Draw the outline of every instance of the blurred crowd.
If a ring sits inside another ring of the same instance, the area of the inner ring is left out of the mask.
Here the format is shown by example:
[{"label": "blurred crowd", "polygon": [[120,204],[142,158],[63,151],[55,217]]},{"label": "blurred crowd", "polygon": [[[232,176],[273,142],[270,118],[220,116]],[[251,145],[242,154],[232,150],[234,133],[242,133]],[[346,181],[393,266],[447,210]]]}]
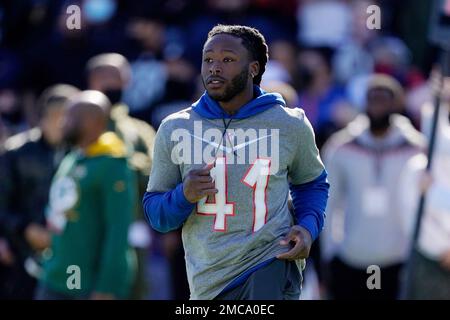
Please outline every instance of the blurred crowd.
[{"label": "blurred crowd", "polygon": [[[86,281],[87,291],[77,298],[90,298],[189,299],[180,231],[160,235],[146,226],[140,203],[151,166],[154,135],[164,117],[191,105],[204,91],[199,75],[202,47],[208,32],[216,24],[243,24],[258,28],[267,39],[270,58],[261,85],[264,90],[281,93],[289,107],[302,107],[313,126],[319,147],[330,177],[331,191],[325,231],[314,246],[305,271],[302,299],[365,298],[399,298],[411,245],[412,227],[419,195],[427,191],[431,196],[425,211],[424,227],[414,252],[416,281],[410,287],[409,298],[450,298],[450,222],[448,149],[442,139],[437,149],[436,168],[429,175],[423,173],[431,119],[430,112],[441,70],[436,64],[437,50],[427,39],[431,2],[418,0],[403,1],[397,0],[360,1],[354,0],[163,0],[130,1],[117,0],[16,0],[3,2],[0,10],[0,299],[67,298],[72,294],[55,283],[67,277],[66,270],[58,270],[58,263],[70,261],[70,254],[84,255],[88,277],[98,268],[104,271],[97,283]],[[108,197],[121,197],[115,208],[130,213],[121,223],[129,229],[116,231],[116,221],[107,214],[99,220],[83,221],[87,228],[59,236],[57,242],[51,240],[63,223],[57,213],[76,203],[94,214]],[[89,181],[82,185],[81,198],[73,200],[70,195],[71,184],[64,179],[64,167],[82,163],[90,169],[106,152],[127,160],[126,170],[119,161],[102,164],[112,171],[80,170],[79,175]],[[450,87],[444,86],[444,106],[440,115],[440,136],[449,138],[448,106]],[[367,290],[368,265],[381,267],[382,290]],[[381,8],[381,30],[367,28],[368,7],[374,3]],[[69,5],[81,7],[81,29],[70,29],[67,25]],[[78,147],[86,141],[96,142],[83,156],[76,154],[68,162],[70,136]],[[89,195],[102,189],[106,183],[113,185],[102,199],[89,199]],[[88,252],[107,252],[99,267]],[[83,248],[84,238],[97,239],[99,248]],[[73,123],[60,126],[65,112],[72,112]],[[107,278],[119,270],[111,270],[111,265],[120,266],[121,279]]]}]

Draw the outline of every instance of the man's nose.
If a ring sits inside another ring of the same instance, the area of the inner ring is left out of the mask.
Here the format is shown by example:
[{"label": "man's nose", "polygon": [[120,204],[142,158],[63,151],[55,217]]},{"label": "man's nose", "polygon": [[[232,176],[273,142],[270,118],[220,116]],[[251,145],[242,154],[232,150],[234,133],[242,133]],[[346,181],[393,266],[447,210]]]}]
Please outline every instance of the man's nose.
[{"label": "man's nose", "polygon": [[212,63],[210,67],[210,73],[214,75],[221,74],[222,70],[222,68],[220,64],[216,62],[214,63]]}]

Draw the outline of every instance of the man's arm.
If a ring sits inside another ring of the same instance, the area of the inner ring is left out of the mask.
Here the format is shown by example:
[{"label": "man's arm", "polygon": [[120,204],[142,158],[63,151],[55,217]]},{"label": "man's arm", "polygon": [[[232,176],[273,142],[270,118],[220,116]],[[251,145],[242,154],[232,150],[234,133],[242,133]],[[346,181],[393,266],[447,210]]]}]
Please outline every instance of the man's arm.
[{"label": "man's arm", "polygon": [[293,203],[296,221],[297,224],[305,228],[311,235],[313,241],[317,238],[323,227],[324,223],[325,212],[327,204],[328,195],[330,186],[327,179],[327,172],[324,170],[320,176],[314,180],[310,182],[298,185],[290,185],[290,189]]},{"label": "man's arm", "polygon": [[178,164],[174,162],[171,155],[172,151],[172,142],[169,137],[172,130],[166,121],[161,124],[156,135],[153,159],[154,160],[149,179],[147,190],[143,198],[144,213],[150,224],[154,229],[160,232],[167,232],[179,228],[186,220],[192,212],[197,201],[206,196],[217,193],[214,183],[210,175],[211,165],[207,165],[200,169],[193,169],[188,172],[184,180],[182,179],[180,169]]},{"label": "man's arm", "polygon": [[153,228],[160,232],[167,232],[179,228],[189,216],[197,202],[204,197],[218,193],[210,174],[213,165],[209,164],[200,169],[191,169],[182,183],[178,184],[176,188],[165,193],[153,192],[151,193],[147,192],[144,196],[144,203],[145,213],[149,212],[148,217]]},{"label": "man's arm", "polygon": [[188,217],[196,205],[189,202],[185,197],[183,191],[183,184],[179,183],[174,189],[166,192],[146,192],[143,198],[143,203],[145,215],[153,229],[159,232],[165,233],[180,227]]},{"label": "man's arm", "polygon": [[302,110],[299,117],[300,118],[296,129],[297,141],[297,147],[295,155],[289,168],[289,173],[291,195],[293,199],[294,210],[297,224],[308,230],[311,236],[312,240],[316,239],[324,224],[325,210],[328,197],[329,185],[327,179],[327,173],[319,154],[315,141],[314,131],[309,121]]},{"label": "man's arm", "polygon": [[163,122],[157,132],[155,139],[153,158],[153,163],[150,174],[147,189],[142,201],[145,215],[153,229],[159,232],[166,232],[176,229],[182,225],[194,208],[194,204],[189,203],[184,196],[183,189],[182,178],[178,164],[173,163],[171,156],[172,143],[169,138],[171,129],[167,122]]},{"label": "man's arm", "polygon": [[327,174],[320,158],[319,152],[315,142],[313,129],[303,111],[299,111],[299,120],[295,131],[297,138],[297,149],[292,161],[288,169],[290,184],[291,196],[292,196],[296,223],[281,242],[282,245],[288,245],[291,241],[295,242],[295,246],[289,251],[278,256],[277,258],[293,260],[301,258],[306,258],[309,254],[312,243],[315,240],[322,229],[324,223],[325,211],[328,195],[329,185],[327,181]]}]

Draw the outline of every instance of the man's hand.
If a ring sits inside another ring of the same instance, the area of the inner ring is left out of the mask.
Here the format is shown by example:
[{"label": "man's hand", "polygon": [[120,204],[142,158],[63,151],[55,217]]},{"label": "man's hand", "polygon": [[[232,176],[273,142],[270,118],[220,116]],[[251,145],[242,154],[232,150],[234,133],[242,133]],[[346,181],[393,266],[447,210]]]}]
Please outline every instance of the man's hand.
[{"label": "man's hand", "polygon": [[310,233],[303,226],[295,225],[291,227],[289,232],[284,239],[280,241],[280,244],[286,246],[293,242],[295,243],[294,247],[289,251],[285,253],[278,255],[277,258],[280,259],[294,260],[307,258],[309,255],[312,243],[312,239]]},{"label": "man's hand", "polygon": [[441,257],[441,266],[445,269],[449,271],[450,271],[450,250],[447,250]]},{"label": "man's hand", "polygon": [[194,169],[189,171],[183,183],[183,191],[184,195],[189,202],[194,203],[198,202],[203,197],[216,194],[219,191],[215,188],[215,184],[210,174],[211,169],[213,168],[213,164],[210,164],[200,169]]},{"label": "man's hand", "polygon": [[10,266],[14,264],[15,259],[13,254],[6,239],[0,238],[0,264],[7,265],[5,266]]},{"label": "man's hand", "polygon": [[51,240],[50,232],[44,227],[40,225],[35,223],[30,223],[26,228],[24,234],[27,241],[33,249],[39,251],[44,249],[50,246]]},{"label": "man's hand", "polygon": [[419,179],[419,188],[421,193],[424,194],[428,191],[431,186],[433,182],[433,178],[431,174],[429,172],[425,171],[421,174],[421,175]]}]

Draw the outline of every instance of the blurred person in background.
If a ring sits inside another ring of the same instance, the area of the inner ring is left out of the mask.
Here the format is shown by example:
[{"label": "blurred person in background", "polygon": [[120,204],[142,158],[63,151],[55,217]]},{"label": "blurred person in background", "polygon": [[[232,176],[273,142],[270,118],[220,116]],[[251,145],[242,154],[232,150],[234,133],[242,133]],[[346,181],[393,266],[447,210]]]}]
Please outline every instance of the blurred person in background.
[{"label": "blurred person in background", "polygon": [[[266,39],[269,45],[273,41],[280,39],[286,39],[290,41],[295,41],[295,36],[296,24],[294,12],[295,12],[295,4],[290,1],[277,2],[276,7],[273,3],[250,0],[204,0],[204,5],[199,8],[197,16],[190,18],[186,27],[185,38],[187,54],[190,60],[196,67],[200,68],[201,55],[200,53],[203,47],[203,39],[205,39],[209,30],[218,24],[241,25],[250,25],[256,28],[266,35]],[[289,13],[286,13],[286,7],[289,7]]]},{"label": "blurred person in background", "polygon": [[331,65],[331,58],[333,51],[327,47],[313,47],[311,48],[302,48],[298,55],[298,77],[296,85],[300,99],[300,105],[304,110],[315,130],[317,143],[320,148],[330,135],[339,129],[343,128],[355,115],[353,109],[348,102],[344,88],[335,83]]},{"label": "blurred person in background", "polygon": [[[34,1],[24,0],[35,8],[27,12],[26,7],[21,9],[24,17],[30,16],[44,21],[47,29],[41,28],[33,30],[36,26],[32,26],[21,35],[15,35],[22,42],[19,50],[27,71],[25,80],[27,85],[39,91],[51,84],[61,82],[71,84],[80,88],[85,88],[84,66],[89,58],[103,52],[118,52],[125,55],[132,55],[135,51],[135,47],[132,41],[128,38],[124,27],[127,17],[124,2],[115,0],[84,0],[62,1]],[[80,8],[79,21],[76,18],[77,11],[68,10],[73,4]],[[75,22],[80,22],[79,28],[70,26]]]},{"label": "blurred person in background", "polygon": [[336,48],[336,52],[333,58],[333,67],[336,79],[339,83],[344,84],[354,80],[361,76],[368,76],[373,72],[374,66],[374,60],[370,51],[370,44],[379,34],[377,29],[372,30],[367,28],[367,9],[374,1],[361,0],[363,1],[351,1],[350,5],[351,11],[351,28],[349,36]]},{"label": "blurred person in background", "polygon": [[[298,70],[297,65],[298,65],[297,56],[297,49],[296,44],[285,40],[278,40],[271,43],[269,49],[270,54],[271,58],[268,62],[268,66],[267,71],[270,72],[270,63],[276,62],[282,71],[278,75],[284,78],[277,80],[283,80],[292,84],[296,82],[298,74]],[[264,80],[267,80],[269,74],[265,74]]]},{"label": "blurred person in background", "polygon": [[[329,206],[327,210],[329,221],[321,238],[322,255],[326,264],[326,274],[329,293],[334,299],[396,299],[398,294],[400,272],[407,256],[409,238],[403,231],[401,221],[405,213],[400,204],[401,191],[399,187],[400,172],[409,159],[420,152],[424,145],[424,139],[420,133],[415,130],[408,119],[400,115],[394,114],[402,102],[403,90],[400,84],[392,77],[375,74],[370,79],[367,94],[367,103],[364,115],[360,115],[344,129],[332,136],[323,149],[323,155],[330,177],[331,190]],[[368,277],[367,269],[371,264],[381,267],[381,290],[369,290],[366,284]]]},{"label": "blurred person in background", "polygon": [[164,49],[166,45],[166,24],[161,16],[157,16],[155,10],[146,10],[140,9],[144,12],[137,13],[131,18],[126,27],[128,35],[135,42],[140,51],[135,59],[131,60],[130,70],[132,74],[128,84],[123,89],[123,100],[128,106],[132,115],[147,122],[151,122],[151,112],[155,104],[159,103],[166,92],[166,86],[169,76],[167,68],[164,62]]},{"label": "blurred person in background", "polygon": [[433,101],[434,91],[440,80],[440,69],[436,63],[431,69],[429,77],[426,81],[413,87],[407,92],[406,99],[406,112],[410,117],[413,122],[417,128],[421,128],[422,123],[423,111],[423,107],[431,101]]},{"label": "blurred person in background", "polygon": [[348,38],[350,32],[351,18],[351,9],[347,1],[337,0],[300,0],[298,5],[297,16],[298,29],[297,38],[299,43],[308,46],[324,46],[336,48],[340,44]]},{"label": "blurred person in background", "polygon": [[[52,300],[71,299],[122,299],[129,298],[132,284],[134,280],[135,258],[128,244],[128,230],[135,212],[136,185],[136,174],[129,168],[126,146],[115,133],[107,131],[108,110],[111,106],[106,96],[100,92],[91,90],[81,93],[70,100],[63,125],[64,139],[72,148],[70,153],[66,155],[53,178],[46,215],[48,227],[52,231],[51,244],[44,257],[43,271],[35,298]],[[79,279],[73,283],[75,287],[69,287],[68,271],[70,266],[77,266],[79,270]]]},{"label": "blurred person in background", "polygon": [[[137,117],[148,119],[153,128],[158,129],[163,119],[169,115],[184,109],[204,93],[204,87],[201,78],[191,64],[184,57],[183,41],[175,46],[170,42],[175,39],[168,39],[169,27],[167,20],[183,24],[187,16],[183,14],[183,19],[168,18],[162,3],[167,4],[165,1],[161,1],[160,10],[156,11],[153,6],[148,12],[143,12],[139,6],[140,13],[135,14],[129,25],[130,34],[141,43],[142,51],[138,58],[131,62],[133,78],[130,84],[124,92],[124,99],[126,103],[131,98],[143,105],[150,94],[160,88],[157,99],[153,99],[146,110],[136,113]],[[147,281],[150,287],[147,297],[152,300],[188,300],[190,294],[185,265],[185,254],[181,237],[181,228],[170,232],[162,233],[152,230],[152,242],[147,269]],[[189,3],[191,7],[199,4]],[[151,86],[146,85],[149,83],[156,84]],[[163,22],[162,16],[167,17]]]},{"label": "blurred person in background", "polygon": [[25,111],[25,97],[24,93],[20,90],[14,87],[8,87],[6,88],[0,88],[0,117],[2,121],[5,128],[6,134],[8,137],[19,133],[29,128],[26,122]]},{"label": "blurred person in background", "polygon": [[97,90],[105,94],[108,98],[112,105],[111,110],[108,110],[108,129],[116,133],[125,143],[131,159],[131,163],[145,176],[143,184],[146,185],[148,175],[151,165],[151,157],[153,146],[155,132],[153,128],[145,122],[129,116],[127,105],[122,101],[123,91],[130,81],[131,73],[130,66],[126,58],[120,54],[112,53],[107,53],[95,56],[90,59],[87,64],[87,73],[88,88],[91,90]]},{"label": "blurred person in background", "polygon": [[294,88],[289,84],[283,81],[271,80],[270,81],[262,80],[261,84],[261,88],[267,92],[274,93],[280,93],[283,98],[286,102],[287,107],[292,108],[300,107],[299,104],[299,98]]},{"label": "blurred person in background", "polygon": [[[135,298],[143,298],[147,289],[144,287],[145,282],[142,277],[145,269],[146,252],[148,248],[150,239],[150,231],[144,219],[140,198],[145,192],[149,174],[152,163],[152,153],[155,134],[155,130],[150,125],[143,121],[129,116],[128,106],[122,100],[124,90],[127,86],[132,76],[130,65],[125,57],[116,53],[106,53],[92,57],[87,63],[87,80],[89,89],[97,90],[105,94],[112,104],[111,109],[107,109],[108,115],[108,130],[115,132],[120,139],[124,142],[127,149],[127,153],[132,169],[136,171],[138,175],[138,186],[137,184],[138,196],[134,202],[135,209],[134,222],[130,231],[130,238],[133,247],[137,249],[139,266],[137,280],[133,290]],[[153,82],[147,83],[147,87],[151,87]]]},{"label": "blurred person in background", "polygon": [[37,106],[40,121],[37,127],[9,138],[5,144],[6,151],[0,158],[0,229],[4,234],[3,245],[0,244],[0,279],[1,291],[6,298],[17,299],[32,299],[36,281],[25,269],[25,261],[47,247],[49,243],[49,235],[45,225],[45,207],[48,201],[48,195],[52,177],[64,155],[64,149],[62,145],[62,121],[65,109],[65,104],[69,98],[79,91],[75,87],[60,84],[51,87],[44,91],[38,101]]},{"label": "blurred person in background", "polygon": [[[403,216],[404,230],[411,237],[416,218],[420,193],[426,193],[426,199],[419,237],[411,258],[411,273],[407,286],[406,299],[422,299],[445,300],[450,299],[450,122],[449,112],[450,92],[450,78],[445,78],[444,85],[443,100],[438,118],[434,156],[430,174],[426,172],[427,158],[425,154],[417,155],[408,162],[402,173],[401,185],[402,195],[401,199],[405,215]],[[430,140],[433,109],[432,103],[426,103],[422,109],[422,131]]]}]

